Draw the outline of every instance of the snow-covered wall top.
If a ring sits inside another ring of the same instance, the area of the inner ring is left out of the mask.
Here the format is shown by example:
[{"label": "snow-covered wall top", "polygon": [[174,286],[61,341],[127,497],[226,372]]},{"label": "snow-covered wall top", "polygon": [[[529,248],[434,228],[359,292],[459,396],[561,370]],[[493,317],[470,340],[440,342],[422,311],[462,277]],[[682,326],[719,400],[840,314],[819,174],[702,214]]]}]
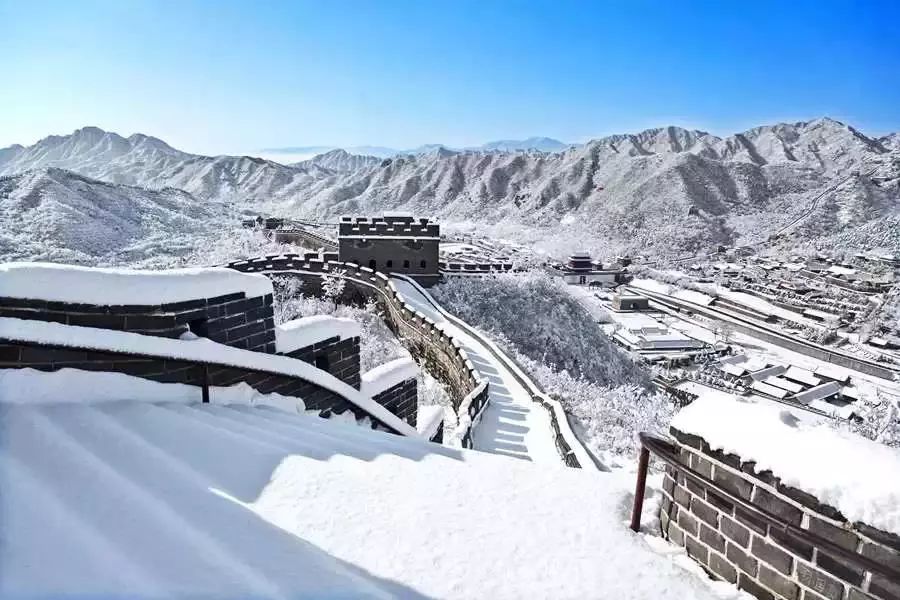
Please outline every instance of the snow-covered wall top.
[{"label": "snow-covered wall top", "polygon": [[745,461],[755,461],[757,471],[771,470],[785,484],[812,494],[822,503],[837,508],[850,522],[860,522],[900,536],[900,451],[847,432],[838,431],[823,423],[800,420],[789,410],[766,404],[719,398],[701,398],[680,411],[672,421],[672,428],[702,437],[712,449],[735,454]]},{"label": "snow-covered wall top", "polygon": [[368,397],[372,397],[407,380],[416,378],[419,372],[418,366],[411,358],[401,357],[373,368],[361,376],[361,392]]},{"label": "snow-covered wall top", "polygon": [[289,321],[276,327],[276,348],[278,353],[287,353],[322,341],[334,337],[346,339],[361,336],[361,329],[359,323],[351,319],[334,317],[329,315],[317,315]]},{"label": "snow-covered wall top", "polygon": [[263,275],[243,273],[227,268],[190,268],[159,271],[85,267],[47,263],[23,263],[0,263],[0,297],[5,297],[101,305],[140,305],[173,303],[243,292],[248,298],[273,294],[272,282]]}]

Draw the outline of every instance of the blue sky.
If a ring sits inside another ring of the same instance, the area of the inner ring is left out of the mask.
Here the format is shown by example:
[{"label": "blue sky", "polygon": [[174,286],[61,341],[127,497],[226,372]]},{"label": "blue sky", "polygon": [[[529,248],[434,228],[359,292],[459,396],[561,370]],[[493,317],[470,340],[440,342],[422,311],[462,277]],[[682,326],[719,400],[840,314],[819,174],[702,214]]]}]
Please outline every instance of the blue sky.
[{"label": "blue sky", "polygon": [[900,1],[623,1],[458,0],[266,2],[0,0],[0,147],[95,125],[127,135],[138,131],[157,136],[184,150],[205,153],[239,153],[277,146],[374,144],[403,148],[434,142],[463,146],[498,139],[544,135],[570,142],[671,123],[726,134],[761,124],[827,115],[849,122],[871,135],[900,130]]}]

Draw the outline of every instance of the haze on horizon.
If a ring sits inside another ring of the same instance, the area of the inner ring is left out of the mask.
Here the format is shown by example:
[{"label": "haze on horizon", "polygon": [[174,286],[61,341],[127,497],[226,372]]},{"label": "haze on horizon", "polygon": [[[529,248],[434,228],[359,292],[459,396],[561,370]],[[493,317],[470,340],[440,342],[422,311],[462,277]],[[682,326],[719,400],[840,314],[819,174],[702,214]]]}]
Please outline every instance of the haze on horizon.
[{"label": "haze on horizon", "polygon": [[107,0],[23,2],[0,0],[0,64],[5,80],[0,95],[0,148],[94,125],[126,135],[138,132],[156,136],[183,150],[205,154],[248,153],[276,147],[377,145],[404,149],[435,142],[463,148],[494,140],[546,136],[569,142],[664,125],[678,125],[724,135],[758,125],[831,116],[877,136],[900,128],[900,4],[875,0],[745,4],[702,2],[482,2],[463,0],[450,5],[402,0],[376,3],[353,0],[333,2],[214,3],[210,1],[122,3]]}]

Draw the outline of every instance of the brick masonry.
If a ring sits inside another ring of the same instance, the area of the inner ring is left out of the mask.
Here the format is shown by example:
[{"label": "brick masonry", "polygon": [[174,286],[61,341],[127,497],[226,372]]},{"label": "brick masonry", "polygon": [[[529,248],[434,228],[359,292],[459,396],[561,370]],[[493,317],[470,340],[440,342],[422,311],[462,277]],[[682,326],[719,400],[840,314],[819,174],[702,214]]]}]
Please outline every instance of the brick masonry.
[{"label": "brick masonry", "polygon": [[813,496],[784,484],[770,471],[757,471],[755,463],[734,455],[712,450],[704,439],[672,429],[681,463],[715,482],[715,486],[702,485],[688,479],[669,465],[664,478],[660,514],[661,534],[682,547],[714,577],[734,584],[761,600],[873,600],[900,600],[900,581],[891,581],[838,556],[831,556],[822,548],[812,546],[803,540],[746,512],[720,494],[725,490],[786,521],[845,548],[895,569],[900,569],[900,537],[858,522],[850,523],[833,507],[821,503]]},{"label": "brick masonry", "polygon": [[[118,372],[162,383],[181,383],[200,387],[205,379],[210,386],[228,386],[244,382],[263,394],[272,393],[301,398],[307,410],[317,410],[323,416],[351,411],[358,418],[373,417],[341,396],[304,379],[282,374],[223,365],[174,360],[152,356],[6,342],[0,341],[0,369],[31,368],[43,371],[54,371],[64,368],[70,368],[91,371]],[[197,389],[198,402],[202,397],[201,387]],[[384,424],[375,423],[389,430]]]},{"label": "brick masonry", "polygon": [[0,317],[9,317],[131,332],[161,337],[176,338],[189,330],[220,343],[238,348],[270,353],[276,352],[272,295],[248,298],[242,292],[210,298],[155,305],[127,305],[107,306],[0,297]]},{"label": "brick masonry", "polygon": [[416,426],[417,410],[417,384],[415,379],[408,379],[374,396],[373,400],[384,407],[393,414],[414,427]]},{"label": "brick masonry", "polygon": [[[420,365],[447,387],[457,415],[476,415],[488,398],[487,386],[479,387],[482,382],[481,376],[467,358],[458,343],[427,319],[406,307],[401,298],[390,288],[388,278],[356,264],[324,260],[316,253],[273,255],[231,263],[225,266],[243,272],[256,272],[274,276],[284,275],[298,278],[303,281],[303,293],[321,295],[322,276],[332,272],[344,272],[349,277],[340,302],[350,304],[362,304],[369,300],[376,301],[383,321]],[[461,439],[464,446],[471,447],[471,439],[468,434]]]},{"label": "brick masonry", "polygon": [[342,381],[356,389],[360,389],[360,339],[356,337],[343,340],[336,336],[320,341],[313,345],[303,347],[284,354],[314,365],[330,373]]}]

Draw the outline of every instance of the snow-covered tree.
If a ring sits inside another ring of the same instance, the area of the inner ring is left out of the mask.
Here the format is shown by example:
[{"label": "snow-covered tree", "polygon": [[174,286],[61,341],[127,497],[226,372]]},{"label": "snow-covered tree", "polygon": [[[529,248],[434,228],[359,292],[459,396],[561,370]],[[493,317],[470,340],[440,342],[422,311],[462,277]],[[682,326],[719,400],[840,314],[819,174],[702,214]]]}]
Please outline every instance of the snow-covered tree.
[{"label": "snow-covered tree", "polygon": [[893,447],[900,447],[900,407],[897,400],[887,398],[879,394],[875,402],[861,404],[857,412],[858,419],[850,424],[850,428],[857,433],[869,439],[880,442]]},{"label": "snow-covered tree", "polygon": [[330,272],[323,275],[322,289],[324,298],[331,301],[333,306],[333,311],[337,309],[337,304],[343,293],[346,286],[345,270],[341,270],[333,273]]},{"label": "snow-covered tree", "polygon": [[561,282],[543,272],[533,272],[526,274],[504,274],[480,279],[466,278],[455,279],[431,289],[432,293],[443,306],[469,323],[488,333],[529,373],[545,392],[557,398],[569,414],[575,417],[582,438],[597,455],[632,455],[637,448],[635,437],[641,431],[665,431],[675,409],[667,397],[650,390],[648,373],[638,366],[628,353],[613,344]]}]

